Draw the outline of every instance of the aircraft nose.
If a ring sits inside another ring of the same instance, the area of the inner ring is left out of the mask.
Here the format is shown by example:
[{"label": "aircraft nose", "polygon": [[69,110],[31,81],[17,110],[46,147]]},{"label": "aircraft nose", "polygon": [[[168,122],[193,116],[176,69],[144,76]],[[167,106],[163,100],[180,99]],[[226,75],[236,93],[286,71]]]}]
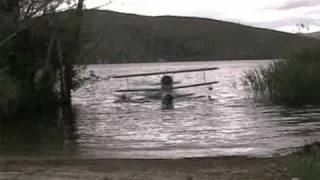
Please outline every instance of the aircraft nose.
[{"label": "aircraft nose", "polygon": [[162,84],[166,86],[172,86],[173,82],[173,80],[171,76],[164,76],[163,78],[162,76],[161,83]]}]

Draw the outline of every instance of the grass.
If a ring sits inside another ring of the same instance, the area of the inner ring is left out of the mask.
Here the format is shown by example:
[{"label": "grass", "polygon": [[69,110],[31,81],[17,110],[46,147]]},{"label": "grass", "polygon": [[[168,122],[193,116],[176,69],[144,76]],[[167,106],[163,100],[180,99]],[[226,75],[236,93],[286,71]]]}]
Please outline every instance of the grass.
[{"label": "grass", "polygon": [[254,92],[257,97],[267,99],[274,103],[289,106],[319,105],[320,105],[320,50],[312,50],[308,49],[297,53],[283,60],[276,60],[266,65],[245,72],[242,81],[244,85]]},{"label": "grass", "polygon": [[291,160],[288,165],[290,173],[295,177],[299,178],[301,180],[319,180],[320,178],[320,143],[312,143],[314,144],[305,145],[302,152]]}]

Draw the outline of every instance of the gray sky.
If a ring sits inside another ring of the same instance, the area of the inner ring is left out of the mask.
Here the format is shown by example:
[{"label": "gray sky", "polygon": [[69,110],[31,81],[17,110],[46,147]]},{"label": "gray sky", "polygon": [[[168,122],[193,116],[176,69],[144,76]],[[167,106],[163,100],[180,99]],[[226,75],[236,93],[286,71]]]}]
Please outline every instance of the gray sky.
[{"label": "gray sky", "polygon": [[[320,30],[320,0],[112,0],[112,4],[110,4],[99,9],[107,9],[120,12],[130,13],[155,16],[160,15],[171,15],[186,16],[203,17],[234,22],[259,27],[272,29],[294,33],[298,31],[303,32],[312,32]],[[88,8],[96,7],[106,3],[110,0],[86,0],[86,4]],[[304,23],[308,28],[301,29],[296,24]]]}]

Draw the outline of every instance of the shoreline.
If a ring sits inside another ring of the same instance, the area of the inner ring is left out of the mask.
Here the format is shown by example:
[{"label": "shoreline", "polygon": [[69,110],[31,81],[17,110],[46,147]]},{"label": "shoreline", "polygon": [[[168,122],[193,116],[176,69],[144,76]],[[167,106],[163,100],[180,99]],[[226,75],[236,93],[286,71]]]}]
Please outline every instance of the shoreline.
[{"label": "shoreline", "polygon": [[196,63],[217,62],[221,62],[225,61],[229,62],[236,61],[270,61],[282,59],[284,58],[263,58],[261,59],[218,59],[200,60],[195,59],[191,60],[177,60],[169,61],[171,60],[161,62],[157,61],[148,61],[130,62],[117,62],[101,63],[95,62],[96,63],[91,63],[77,64],[80,65],[115,65],[132,64],[156,64],[173,63]]},{"label": "shoreline", "polygon": [[51,158],[31,158],[25,157],[24,159],[14,158],[0,158],[0,180],[5,179],[69,179],[113,179],[118,180],[140,179],[159,180],[170,179],[175,180],[210,179],[221,179],[225,180],[234,179],[259,179],[263,180],[280,179],[287,179],[291,177],[286,168],[286,162],[291,159],[292,154],[285,156],[260,158],[241,156],[208,157],[194,158],[172,159],[91,159],[63,158],[57,159]]},{"label": "shoreline", "polygon": [[80,179],[115,180],[201,180],[283,180],[300,179],[292,174],[307,177],[311,174],[313,178],[319,179],[320,175],[311,173],[318,173],[317,169],[313,170],[307,168],[311,166],[316,167],[319,162],[320,152],[320,143],[314,143],[305,146],[300,150],[284,156],[276,155],[272,157],[227,156],[186,158],[176,159],[129,159],[103,158],[97,159],[70,157],[46,157],[6,156],[0,157],[0,180],[15,179],[32,180],[36,179],[41,180],[51,179],[70,180]]}]

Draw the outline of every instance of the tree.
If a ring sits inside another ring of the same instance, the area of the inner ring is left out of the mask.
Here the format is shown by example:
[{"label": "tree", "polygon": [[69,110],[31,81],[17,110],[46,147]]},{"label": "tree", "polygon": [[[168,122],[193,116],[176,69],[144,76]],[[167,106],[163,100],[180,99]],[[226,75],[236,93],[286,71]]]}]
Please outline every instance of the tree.
[{"label": "tree", "polygon": [[[11,24],[11,26],[0,26],[0,69],[4,70],[2,77],[9,77],[17,83],[18,88],[25,90],[19,94],[19,100],[15,102],[14,108],[21,108],[29,112],[31,107],[35,107],[34,111],[39,111],[51,104],[55,105],[59,104],[65,114],[70,118],[72,114],[71,101],[71,90],[73,87],[73,79],[75,75],[75,63],[80,47],[80,37],[83,6],[84,0],[80,0],[76,2],[68,0],[11,0],[13,1],[0,0],[0,10],[1,18],[4,18],[6,24]],[[75,22],[70,26],[65,26],[61,20],[58,13],[60,12],[59,7],[67,3],[69,9],[68,14],[70,22]],[[60,85],[59,92],[55,87],[56,83]],[[33,102],[33,104],[22,105],[26,102]],[[2,107],[9,107],[5,103]],[[76,4],[76,9],[73,8]],[[67,37],[65,32],[68,33]]]}]

